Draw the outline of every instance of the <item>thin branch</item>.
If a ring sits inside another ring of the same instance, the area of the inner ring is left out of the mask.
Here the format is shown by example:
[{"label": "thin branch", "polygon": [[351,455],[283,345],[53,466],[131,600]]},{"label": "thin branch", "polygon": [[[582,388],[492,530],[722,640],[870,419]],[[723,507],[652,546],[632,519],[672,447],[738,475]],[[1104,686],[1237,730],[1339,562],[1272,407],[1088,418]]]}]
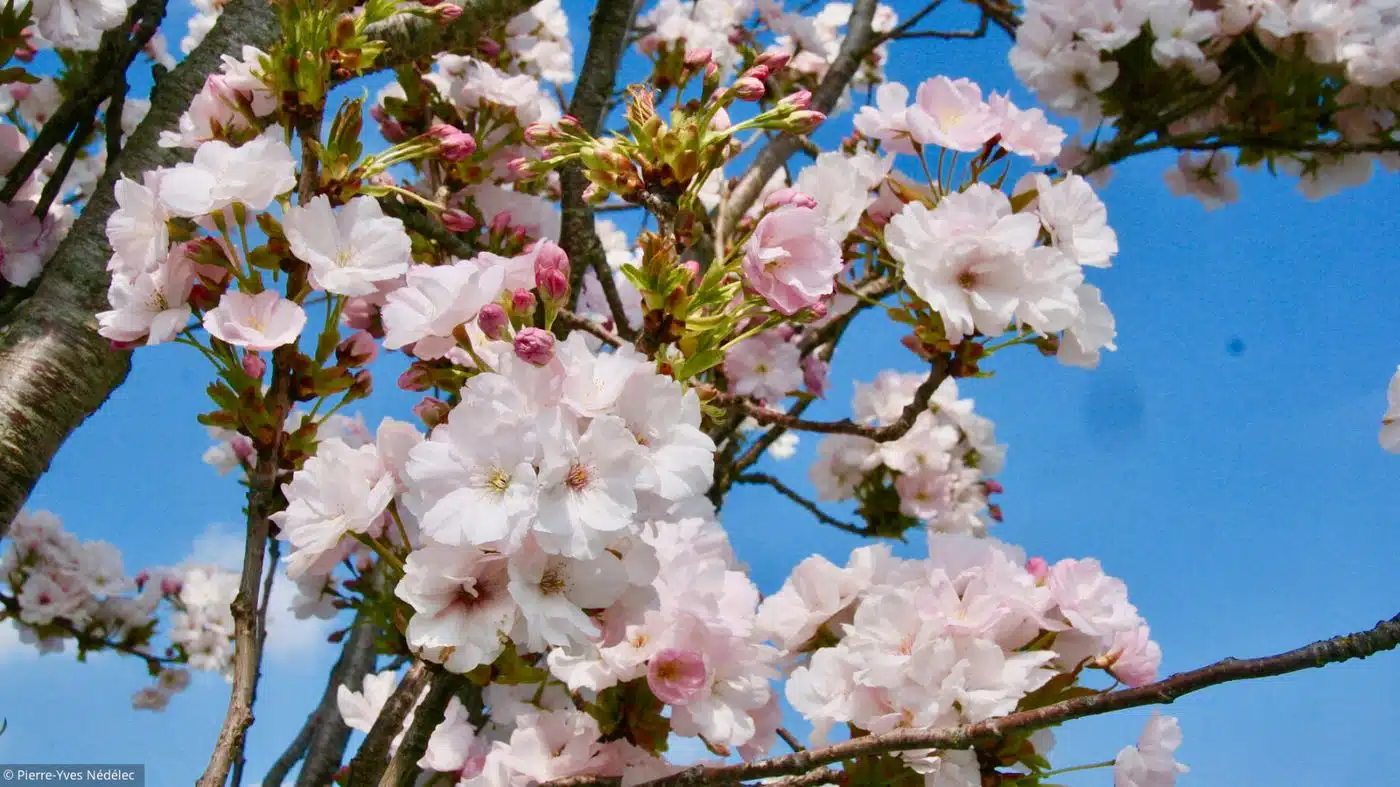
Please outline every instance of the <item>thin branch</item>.
[{"label": "thin branch", "polygon": [[616,348],[623,346],[626,342],[618,336],[608,331],[596,322],[568,310],[562,309],[556,314],[556,321],[564,324],[570,328],[584,331],[598,338],[606,344]]},{"label": "thin branch", "polygon": [[90,139],[96,123],[95,113],[79,121],[72,136],[68,141],[53,172],[45,183],[39,200],[34,209],[33,214],[41,219],[46,215],[62,188],[73,165]]},{"label": "thin branch", "polygon": [[[813,502],[804,497],[773,476],[761,473],[747,473],[734,478],[735,483],[756,485],[763,484],[771,486],[778,492],[811,513],[821,522],[848,533],[869,537],[872,533],[868,528],[852,525],[837,519],[825,513]],[[795,739],[789,740],[786,736],[784,740],[793,746]]]},{"label": "thin branch", "polygon": [[807,750],[790,731],[780,726],[776,732],[779,737],[795,752]]},{"label": "thin branch", "polygon": [[[255,621],[255,637],[257,653],[256,661],[258,672],[253,682],[252,691],[249,701],[250,711],[256,707],[257,689],[261,679],[261,664],[266,642],[267,630],[267,621],[272,589],[277,573],[281,542],[275,538],[269,538],[267,561],[268,565],[261,591],[260,602]],[[232,775],[232,787],[241,787],[244,769],[246,765],[245,747],[241,741],[236,751]]]},{"label": "thin branch", "polygon": [[463,9],[460,17],[452,23],[444,26],[427,14],[402,12],[368,26],[364,34],[370,40],[385,43],[386,49],[375,61],[370,73],[381,70],[396,68],[440,53],[465,49],[475,44],[481,35],[495,25],[503,22],[525,11],[533,4],[533,0],[445,0]]},{"label": "thin branch", "polygon": [[958,40],[979,39],[985,37],[989,27],[990,17],[984,13],[980,18],[977,27],[971,30],[943,31],[911,31],[891,36],[889,40],[934,39],[939,40]]},{"label": "thin branch", "polygon": [[[90,635],[78,629],[68,619],[56,618],[51,623],[73,638],[82,651],[95,651],[107,649],[138,658],[145,662],[150,671],[157,672],[167,666],[178,666],[187,663],[181,659],[161,657],[137,650],[132,646],[104,638]],[[25,625],[20,617],[21,608],[17,598],[0,593],[0,606],[3,606],[7,616],[20,626]]]},{"label": "thin branch", "polygon": [[462,259],[468,259],[476,255],[477,249],[428,214],[425,210],[392,197],[381,197],[378,201],[385,213],[402,221],[407,229],[416,232],[437,243],[442,250],[455,257]]},{"label": "thin branch", "polygon": [[[228,709],[209,764],[198,783],[199,787],[223,787],[233,764],[240,754],[248,729],[253,722],[252,705],[259,676],[262,650],[258,630],[259,588],[270,529],[270,515],[278,510],[281,497],[278,478],[285,432],[278,430],[271,443],[258,446],[257,463],[249,478],[245,550],[238,593],[231,606],[235,627],[235,642],[233,682]],[[290,408],[290,394],[298,352],[295,346],[289,345],[274,350],[270,389],[264,402],[277,424]],[[290,291],[298,288],[289,280]]]},{"label": "thin branch", "polygon": [[805,774],[784,777],[779,779],[757,782],[765,787],[808,787],[812,785],[835,784],[845,784],[847,778],[843,771],[829,767],[823,767]]},{"label": "thin branch", "polygon": [[[873,32],[872,25],[877,5],[876,0],[856,0],[847,26],[848,32],[826,74],[812,95],[811,109],[825,113],[831,112],[866,57],[876,48],[880,40]],[[797,136],[785,134],[768,142],[758,154],[750,168],[733,191],[725,213],[716,219],[725,229],[724,235],[743,217],[756,201],[762,189],[773,175],[800,146]]]},{"label": "thin branch", "polygon": [[814,421],[762,406],[748,398],[721,391],[707,385],[697,385],[696,389],[704,399],[722,406],[736,409],[762,423],[779,425],[785,428],[824,434],[846,434],[865,437],[878,442],[887,442],[899,439],[909,432],[920,413],[926,410],[933,394],[948,376],[948,359],[943,354],[935,357],[930,372],[915,392],[915,397],[904,409],[896,420],[888,425],[876,427],[858,423],[848,418],[837,421]]},{"label": "thin branch", "polygon": [[387,701],[350,765],[347,787],[373,787],[379,783],[379,778],[388,766],[388,754],[393,740],[403,728],[404,721],[412,710],[430,679],[442,670],[441,666],[418,659],[414,662],[394,692]]},{"label": "thin branch", "polygon": [[[935,729],[901,729],[878,735],[863,736],[824,747],[752,762],[721,766],[696,765],[676,774],[642,783],[641,787],[698,787],[702,785],[727,784],[754,779],[805,774],[823,766],[857,758],[924,749],[966,749],[1003,740],[1009,735],[1057,725],[1071,720],[1155,704],[1168,704],[1182,696],[1223,683],[1276,676],[1367,657],[1400,646],[1400,614],[1363,632],[1331,638],[1276,655],[1243,660],[1230,658],[1140,687],[1085,696],[968,725]],[[616,785],[615,779],[599,778],[588,782],[574,781],[575,785]]]}]

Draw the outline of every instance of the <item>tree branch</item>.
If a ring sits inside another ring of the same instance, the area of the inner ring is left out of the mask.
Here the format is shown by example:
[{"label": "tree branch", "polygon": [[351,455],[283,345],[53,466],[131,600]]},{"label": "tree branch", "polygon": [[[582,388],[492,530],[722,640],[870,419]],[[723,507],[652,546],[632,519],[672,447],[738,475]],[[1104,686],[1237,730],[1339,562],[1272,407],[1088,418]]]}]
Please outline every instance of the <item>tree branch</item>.
[{"label": "tree branch", "polygon": [[[733,482],[743,484],[765,484],[771,486],[778,492],[811,513],[821,522],[846,532],[863,536],[874,535],[869,528],[852,525],[837,519],[825,513],[813,502],[802,496],[773,476],[761,473],[745,473],[735,478]],[[783,739],[793,746],[796,739],[790,739],[790,734]]]},{"label": "tree branch", "polygon": [[[1030,731],[1077,719],[1146,705],[1169,704],[1181,696],[1223,683],[1276,676],[1367,657],[1400,646],[1400,614],[1363,632],[1327,639],[1277,655],[1243,660],[1230,658],[1140,687],[1085,696],[968,725],[936,729],[905,729],[847,740],[832,745],[753,762],[722,766],[697,765],[670,776],[646,782],[640,787],[692,787],[715,784],[733,784],[744,780],[806,774],[824,766],[855,758],[924,749],[965,749],[1002,740],[1011,733]],[[574,785],[612,785],[617,781],[599,777],[590,781],[573,781]],[[777,784],[811,784],[799,781],[781,781]]]},{"label": "tree branch", "polygon": [[393,740],[403,728],[404,721],[413,709],[424,689],[435,674],[443,671],[440,665],[416,659],[394,692],[386,702],[365,740],[351,762],[347,787],[373,787],[379,783],[379,778],[388,766],[388,754]]},{"label": "tree branch", "polygon": [[[599,134],[627,38],[641,4],[640,0],[598,0],[591,20],[589,44],[568,111],[588,133],[595,136]],[[632,330],[620,305],[601,241],[597,234],[592,207],[582,198],[588,182],[577,162],[561,169],[561,245],[571,260],[571,282],[570,309],[577,304],[585,272],[591,268],[598,275],[620,336],[631,339]]]},{"label": "tree branch", "polygon": [[940,355],[935,357],[929,374],[916,390],[914,399],[894,422],[878,427],[858,423],[848,418],[837,421],[815,421],[801,418],[792,413],[786,413],[762,406],[747,398],[721,391],[709,385],[698,385],[694,388],[705,400],[740,411],[762,423],[778,425],[785,428],[824,434],[846,434],[865,437],[878,442],[887,442],[899,439],[909,432],[920,413],[926,410],[933,394],[948,376],[948,358]]},{"label": "tree branch", "polygon": [[[344,684],[353,690],[361,690],[365,676],[374,670],[376,659],[375,637],[377,632],[370,616],[363,612],[358,612],[351,627],[338,662],[330,677],[319,705],[307,722],[313,731],[297,781],[297,787],[321,787],[331,782],[342,761],[351,733],[339,711],[337,699],[339,686]],[[271,785],[265,783],[264,787],[281,787],[281,781]]]},{"label": "tree branch", "polygon": [[0,328],[0,537],[5,531],[64,440],[124,380],[130,366],[129,352],[112,351],[107,340],[97,335],[94,314],[108,307],[106,263],[111,253],[105,234],[106,221],[116,206],[112,188],[122,172],[139,178],[143,171],[171,165],[190,153],[158,147],[159,132],[177,127],[179,117],[204,85],[206,76],[219,67],[221,54],[238,55],[244,43],[266,49],[277,37],[276,15],[265,0],[231,0],[209,36],[175,69],[164,76],[151,94],[151,110],[107,169],[84,208],[44,271],[37,290],[19,305]]},{"label": "tree branch", "polygon": [[[271,592],[277,573],[281,542],[274,538],[269,538],[266,572],[261,591],[259,608],[256,613],[254,635],[256,646],[255,662],[257,671],[254,677],[249,703],[250,713],[256,704],[257,688],[261,678],[261,665],[267,636],[267,619],[270,606]],[[240,741],[235,753],[232,775],[232,787],[241,787],[246,760],[244,742]]]},{"label": "tree branch", "polygon": [[443,670],[431,678],[427,694],[416,709],[414,719],[379,782],[379,787],[412,787],[420,770],[417,764],[426,751],[432,733],[444,719],[446,709],[451,699],[466,681],[464,676],[452,674]]},{"label": "tree branch", "polygon": [[[881,42],[871,29],[877,5],[876,0],[856,0],[848,24],[848,32],[825,76],[812,95],[811,109],[830,114],[865,58]],[[762,189],[773,175],[800,146],[799,137],[785,134],[769,141],[758,154],[750,168],[732,191],[724,213],[717,219],[724,235],[729,236],[729,232],[755,203]]]},{"label": "tree branch", "polygon": [[[56,626],[74,639],[80,649],[93,651],[108,649],[138,658],[145,662],[149,671],[156,673],[167,666],[177,666],[188,663],[182,659],[155,656],[128,645],[101,637],[92,636],[75,627],[69,619],[55,618],[50,625]],[[0,617],[12,619],[17,626],[28,626],[20,618],[21,607],[17,598],[0,593],[0,606],[4,607],[5,615]]]},{"label": "tree branch", "polygon": [[365,30],[367,39],[384,43],[387,48],[375,61],[370,73],[394,68],[441,53],[470,47],[490,28],[527,10],[536,0],[444,0],[462,9],[462,15],[449,25],[443,25],[421,13],[400,13],[368,26]]}]

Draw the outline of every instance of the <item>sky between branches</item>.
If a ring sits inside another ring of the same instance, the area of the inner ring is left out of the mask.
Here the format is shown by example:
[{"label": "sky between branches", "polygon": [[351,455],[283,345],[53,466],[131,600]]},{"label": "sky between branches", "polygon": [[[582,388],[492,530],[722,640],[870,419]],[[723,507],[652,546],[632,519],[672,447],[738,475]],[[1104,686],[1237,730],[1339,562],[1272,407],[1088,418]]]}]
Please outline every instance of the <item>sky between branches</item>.
[{"label": "sky between branches", "polygon": [[[1096,278],[1118,321],[1118,347],[1095,372],[1068,368],[1025,351],[996,357],[997,380],[961,382],[1010,448],[1003,484],[1006,521],[992,533],[1047,558],[1094,556],[1124,581],[1164,650],[1163,675],[1218,659],[1275,652],[1326,635],[1361,629],[1396,613],[1400,512],[1393,503],[1400,463],[1375,443],[1387,383],[1400,356],[1400,268],[1395,263],[1400,180],[1383,178],[1315,204],[1304,201],[1289,181],[1245,174],[1240,203],[1207,214],[1196,202],[1170,196],[1161,179],[1170,153],[1121,164],[1102,196],[1122,246],[1113,269]],[[210,560],[241,551],[241,488],[198,461],[209,440],[193,416],[208,407],[204,361],[186,348],[165,346],[138,354],[132,375],[101,411],[69,440],[30,500],[31,507],[52,509],[82,539],[106,539],[122,549],[128,570],[177,563],[197,545]],[[1400,725],[1400,670],[1380,659],[1218,689],[1185,698],[1167,711],[1181,718],[1186,785],[1387,784],[1374,768]],[[42,657],[14,643],[12,629],[0,628],[0,713],[11,725],[0,739],[0,762],[143,762],[150,787],[190,783],[203,769],[226,703],[227,684],[203,672],[164,714],[134,713],[129,696],[145,682],[142,665],[107,654],[77,665],[70,654]],[[274,624],[248,752],[249,773],[258,778],[299,728],[319,696],[336,649],[323,642],[329,623]],[[860,540],[824,527],[765,487],[738,487],[722,513],[733,544],[763,592],[775,591],[796,561],[815,550],[841,564]],[[901,43],[888,78],[913,85],[932,75],[965,76],[1032,106],[1004,61],[1009,42],[994,33],[987,41]],[[884,367],[915,371],[921,363],[898,344],[897,326],[866,315],[835,357],[831,398],[810,410],[814,418],[838,417],[848,410],[853,380],[870,380]],[[1145,711],[1074,722],[1062,729],[1055,762],[1066,765],[1105,760],[1136,739]],[[393,360],[376,364],[377,393],[361,410],[371,427],[385,414],[403,418],[417,397],[390,389],[399,369]],[[762,467],[802,491],[817,439],[805,436],[794,458]],[[578,63],[587,42],[588,3],[565,1]],[[178,43],[192,8],[173,0],[165,34]],[[834,119],[818,138],[826,148],[851,129],[849,112]],[[1064,777],[1082,787],[1111,785],[1108,770]],[[924,548],[918,538],[895,552],[912,557]],[[633,60],[619,84],[642,77]],[[895,1],[903,17],[923,5]],[[355,85],[373,93],[381,80]]]}]

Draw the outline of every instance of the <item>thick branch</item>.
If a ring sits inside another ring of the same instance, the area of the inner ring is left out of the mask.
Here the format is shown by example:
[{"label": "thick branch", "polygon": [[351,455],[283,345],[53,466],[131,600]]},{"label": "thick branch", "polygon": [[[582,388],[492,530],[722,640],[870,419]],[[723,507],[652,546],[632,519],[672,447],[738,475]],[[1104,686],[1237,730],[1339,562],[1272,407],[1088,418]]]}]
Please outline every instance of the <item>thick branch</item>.
[{"label": "thick branch", "polygon": [[[339,711],[337,701],[339,685],[345,685],[354,690],[361,690],[365,676],[374,670],[376,655],[375,641],[376,629],[369,615],[360,612],[351,627],[339,660],[328,682],[319,705],[307,722],[313,731],[297,781],[298,787],[320,787],[331,782],[342,761],[351,733]],[[272,783],[280,787],[282,781]]]},{"label": "thick branch", "polygon": [[[568,111],[590,135],[599,135],[628,35],[640,5],[639,0],[599,0],[591,20],[589,44]],[[571,260],[571,307],[577,303],[585,272],[592,267],[603,286],[618,333],[629,339],[632,332],[613,287],[611,294],[607,288],[612,284],[604,250],[596,230],[592,207],[582,198],[588,182],[578,164],[570,164],[561,171],[561,245]]]},{"label": "thick branch", "polygon": [[[1229,658],[1195,670],[1177,674],[1146,686],[1074,698],[1033,710],[1023,711],[973,724],[932,730],[906,729],[848,740],[829,746],[753,762],[717,767],[698,765],[668,777],[645,782],[641,787],[696,787],[700,785],[731,784],[745,780],[806,774],[824,766],[855,758],[926,749],[964,749],[997,742],[1012,733],[1032,731],[1077,719],[1148,705],[1169,704],[1181,696],[1223,683],[1276,676],[1369,656],[1400,646],[1400,614],[1366,631],[1325,640],[1277,655],[1243,660]],[[616,781],[602,778],[571,784],[607,785]],[[803,781],[783,781],[779,784],[811,784]]]},{"label": "thick branch", "polygon": [[417,764],[426,752],[430,737],[435,729],[444,719],[446,709],[451,699],[466,680],[463,676],[441,671],[431,679],[428,692],[415,711],[414,719],[379,782],[379,787],[412,787],[420,770]]},{"label": "thick branch", "polygon": [[[254,659],[256,671],[249,700],[249,712],[256,706],[257,688],[260,682],[262,657],[265,650],[267,631],[267,622],[273,585],[276,580],[281,542],[275,538],[269,538],[266,559],[267,567],[260,594],[260,600],[254,622],[254,637],[256,652]],[[232,787],[241,787],[246,760],[245,747],[241,741],[236,750],[232,773]]]},{"label": "thick branch", "polygon": [[379,783],[379,778],[388,766],[388,754],[393,740],[403,728],[404,721],[413,709],[419,697],[434,675],[443,671],[441,666],[418,659],[413,663],[393,694],[389,697],[362,745],[351,762],[347,787],[373,787]]},{"label": "thick branch", "polygon": [[95,312],[108,308],[106,263],[111,253],[105,235],[105,223],[116,206],[112,191],[117,176],[123,173],[139,178],[144,171],[173,164],[186,154],[157,146],[160,131],[177,127],[179,117],[205,83],[206,76],[220,66],[220,54],[239,54],[244,43],[267,49],[277,37],[276,16],[265,0],[230,0],[214,30],[178,67],[163,77],[151,95],[152,108],[99,181],[91,198],[48,264],[36,292],[19,305],[0,329],[0,537],[5,531],[63,441],[125,378],[130,366],[129,353],[113,351],[106,340],[96,334]]},{"label": "thick branch", "polygon": [[[812,95],[811,109],[830,114],[863,61],[878,44],[880,40],[872,31],[872,23],[877,5],[876,0],[856,0],[847,26],[848,32],[824,78]],[[771,177],[801,146],[798,137],[785,134],[769,141],[756,157],[752,165],[732,192],[724,214],[717,219],[725,235],[752,206]]]},{"label": "thick branch", "polygon": [[446,0],[462,9],[462,15],[448,26],[440,24],[432,18],[416,13],[400,13],[366,27],[366,38],[384,43],[387,49],[375,60],[373,71],[393,68],[441,53],[470,47],[490,28],[527,10],[536,0]]}]

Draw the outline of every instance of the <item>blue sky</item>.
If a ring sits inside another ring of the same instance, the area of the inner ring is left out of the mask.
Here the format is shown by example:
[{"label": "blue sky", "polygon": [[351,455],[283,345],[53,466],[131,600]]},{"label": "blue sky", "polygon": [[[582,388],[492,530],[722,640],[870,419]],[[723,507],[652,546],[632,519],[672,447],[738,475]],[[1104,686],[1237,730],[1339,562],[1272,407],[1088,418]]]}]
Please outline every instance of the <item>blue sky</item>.
[{"label": "blue sky", "polygon": [[[1394,504],[1400,458],[1382,453],[1376,438],[1387,382],[1400,359],[1400,267],[1395,264],[1397,181],[1380,173],[1370,184],[1317,203],[1304,201],[1290,182],[1245,174],[1239,203],[1214,212],[1168,194],[1160,175],[1173,159],[1166,153],[1122,164],[1103,194],[1122,247],[1113,269],[1093,272],[1118,320],[1118,348],[1095,372],[1063,367],[1030,351],[998,355],[995,378],[963,383],[1011,449],[1003,482],[1006,521],[994,534],[1045,557],[1094,556],[1124,580],[1164,651],[1164,672],[1188,669],[1226,656],[1259,656],[1368,626],[1397,612],[1400,511]],[[205,554],[223,553],[241,530],[239,488],[199,461],[209,441],[193,417],[208,406],[202,390],[210,375],[192,350],[169,346],[138,352],[130,379],[64,447],[30,503],[57,512],[79,536],[109,540],[123,548],[129,570],[184,560],[197,540]],[[1400,725],[1400,655],[1193,694],[1165,710],[1180,718],[1186,740],[1178,756],[1192,767],[1183,785],[1400,784],[1375,753],[1388,750]],[[141,665],[106,655],[78,665],[71,654],[41,657],[10,645],[0,633],[0,713],[10,724],[0,741],[0,762],[144,762],[152,787],[189,783],[201,772],[226,705],[227,684],[204,674],[162,714],[132,712],[129,695],[147,682]],[[772,592],[809,549],[841,563],[860,540],[822,527],[769,490],[745,486],[734,490],[723,516],[734,543],[763,592]],[[336,651],[320,641],[329,628],[275,626],[249,747],[249,773],[259,778],[315,704]],[[966,76],[1030,103],[1005,65],[1006,42],[994,36],[989,42],[909,45],[890,66],[890,77],[912,84],[933,75]],[[811,410],[816,417],[844,415],[855,380],[870,380],[881,368],[917,369],[893,325],[865,318],[836,357],[831,398]],[[1145,711],[1076,722],[1062,730],[1052,760],[1058,767],[1108,759],[1138,735]],[[765,468],[803,490],[817,440],[805,436],[794,459]],[[371,426],[388,413],[405,418],[413,397],[384,389],[361,410]],[[581,59],[588,5],[566,1]],[[1103,770],[1062,777],[1073,786],[1102,787],[1112,780]],[[189,10],[174,14],[167,34],[177,44]],[[826,134],[850,131],[846,114]],[[922,4],[894,4],[905,15]]]}]

